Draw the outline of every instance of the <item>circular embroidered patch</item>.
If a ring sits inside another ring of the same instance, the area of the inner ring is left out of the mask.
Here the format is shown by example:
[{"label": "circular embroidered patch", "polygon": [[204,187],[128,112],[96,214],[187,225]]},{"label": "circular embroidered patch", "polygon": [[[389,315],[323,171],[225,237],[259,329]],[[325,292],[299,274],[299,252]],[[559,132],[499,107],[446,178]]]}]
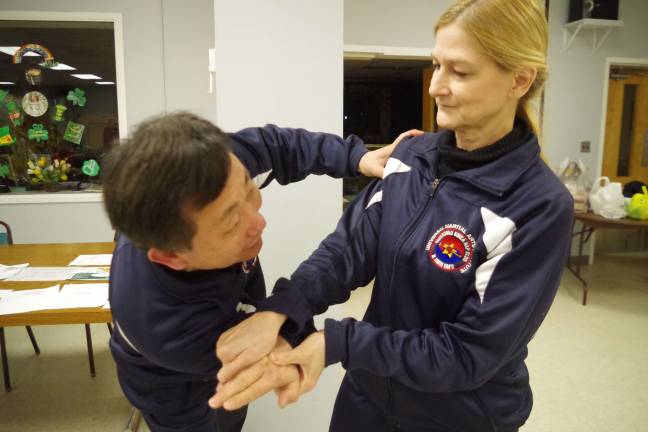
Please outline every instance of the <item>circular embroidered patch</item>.
[{"label": "circular embroidered patch", "polygon": [[452,272],[458,271],[464,273],[469,270],[471,266],[476,242],[472,236],[468,234],[463,226],[455,224],[446,224],[435,232],[426,245],[426,250],[431,261],[443,271]]},{"label": "circular embroidered patch", "polygon": [[257,257],[252,258],[246,261],[242,262],[242,269],[245,274],[249,273],[255,266],[257,262]]}]

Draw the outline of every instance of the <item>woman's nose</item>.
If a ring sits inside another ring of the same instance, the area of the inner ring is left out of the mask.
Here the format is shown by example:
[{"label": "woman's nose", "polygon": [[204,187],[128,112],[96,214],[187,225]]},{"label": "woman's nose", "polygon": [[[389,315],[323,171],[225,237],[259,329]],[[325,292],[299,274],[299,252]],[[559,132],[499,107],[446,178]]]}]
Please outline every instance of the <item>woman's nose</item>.
[{"label": "woman's nose", "polygon": [[429,93],[431,97],[444,96],[448,94],[448,90],[447,85],[444,78],[439,70],[436,70],[433,74],[430,83],[429,89]]}]

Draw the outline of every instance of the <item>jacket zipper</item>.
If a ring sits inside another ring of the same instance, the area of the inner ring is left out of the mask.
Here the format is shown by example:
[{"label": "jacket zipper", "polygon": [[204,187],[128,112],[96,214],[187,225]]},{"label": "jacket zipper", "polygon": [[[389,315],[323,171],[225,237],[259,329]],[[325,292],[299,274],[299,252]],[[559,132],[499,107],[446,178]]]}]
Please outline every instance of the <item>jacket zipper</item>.
[{"label": "jacket zipper", "polygon": [[[400,237],[397,243],[393,260],[392,275],[388,292],[388,297],[391,304],[393,285],[395,276],[398,253],[407,239],[412,235],[423,215],[425,214],[437,191],[439,186],[440,180],[439,178],[435,178],[431,185],[432,191],[429,195],[422,209],[407,227],[404,233]],[[393,410],[393,395],[391,378],[387,376],[387,388],[388,394],[387,410],[388,417]],[[391,307],[389,313],[390,321],[390,325],[394,324],[393,309]]]}]

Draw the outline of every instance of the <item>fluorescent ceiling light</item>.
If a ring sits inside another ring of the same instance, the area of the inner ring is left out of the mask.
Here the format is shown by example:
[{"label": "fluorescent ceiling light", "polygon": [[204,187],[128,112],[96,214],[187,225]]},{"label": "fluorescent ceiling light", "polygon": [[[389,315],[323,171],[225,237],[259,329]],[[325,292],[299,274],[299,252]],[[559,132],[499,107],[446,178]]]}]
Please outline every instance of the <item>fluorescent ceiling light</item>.
[{"label": "fluorescent ceiling light", "polygon": [[0,85],[15,85],[15,83],[13,82],[4,81],[0,81]]},{"label": "fluorescent ceiling light", "polygon": [[98,76],[91,74],[71,74],[71,76],[81,79],[86,80],[101,80],[102,78]]},{"label": "fluorescent ceiling light", "polygon": [[[16,46],[0,46],[0,52],[13,56],[17,50],[21,48],[17,46]],[[28,51],[22,56],[39,56],[41,55],[32,51]]]},{"label": "fluorescent ceiling light", "polygon": [[45,64],[41,64],[41,66],[45,67],[52,70],[76,70],[76,68],[63,63],[57,63],[56,66],[49,67]]},{"label": "fluorescent ceiling light", "polygon": [[111,81],[97,81],[96,84],[101,85],[114,85],[115,83]]}]

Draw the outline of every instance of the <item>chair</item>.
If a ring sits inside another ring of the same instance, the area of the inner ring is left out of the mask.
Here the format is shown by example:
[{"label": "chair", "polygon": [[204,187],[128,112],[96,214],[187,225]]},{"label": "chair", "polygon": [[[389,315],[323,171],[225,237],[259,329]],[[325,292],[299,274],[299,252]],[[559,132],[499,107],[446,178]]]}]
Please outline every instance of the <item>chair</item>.
[{"label": "chair", "polygon": [[0,225],[4,227],[4,232],[0,232],[0,245],[6,244],[11,245],[13,244],[13,239],[11,230],[8,224],[2,221],[0,221]]},{"label": "chair", "polygon": [[[11,390],[9,371],[4,331],[4,327],[0,327],[0,352],[2,359],[2,364],[5,387],[6,392],[10,392]],[[4,227],[4,232],[0,232],[0,245],[2,244],[13,245],[13,238],[11,229],[9,225],[3,221],[0,221],[0,226]],[[25,326],[35,352],[38,356],[40,354],[40,350],[32,330],[30,326]]]}]

